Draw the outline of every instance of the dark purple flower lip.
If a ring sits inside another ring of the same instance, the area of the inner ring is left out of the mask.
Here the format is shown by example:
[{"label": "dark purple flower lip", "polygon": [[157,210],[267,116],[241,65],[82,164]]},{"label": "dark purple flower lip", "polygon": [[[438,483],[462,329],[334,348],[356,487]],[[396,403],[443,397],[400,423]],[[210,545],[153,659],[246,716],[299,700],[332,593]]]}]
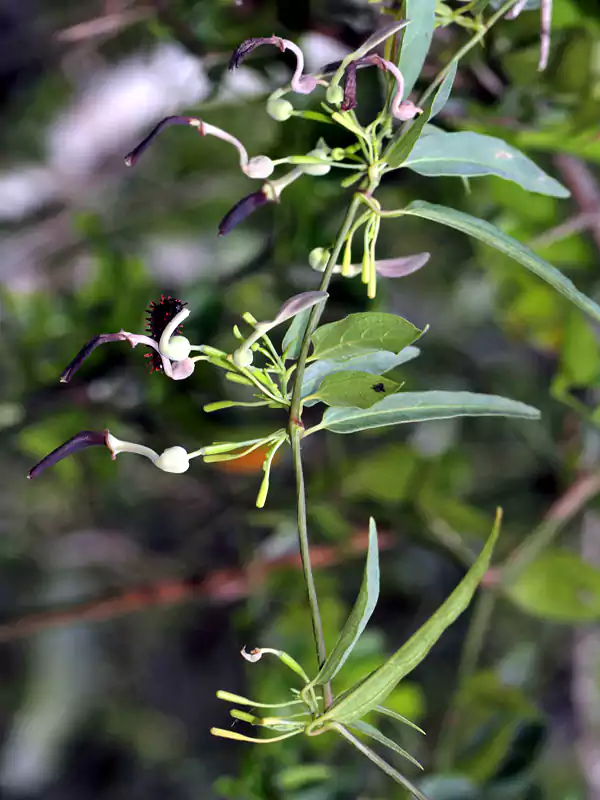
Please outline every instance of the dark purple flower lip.
[{"label": "dark purple flower lip", "polygon": [[169,116],[158,123],[153,129],[131,152],[126,155],[124,160],[126,165],[130,167],[134,165],[142,154],[148,148],[159,133],[167,127],[174,125],[187,125],[196,128],[202,136],[204,132],[202,120],[193,117],[181,116]]},{"label": "dark purple flower lip", "polygon": [[243,198],[228,211],[219,224],[218,232],[220,236],[226,235],[261,206],[273,201],[264,190],[264,188]]},{"label": "dark purple flower lip", "polygon": [[231,56],[228,66],[230,70],[240,67],[248,55],[260,46],[269,44],[277,46],[283,52],[285,49],[283,42],[279,37],[271,36],[273,37],[258,37],[247,39],[238,46]]},{"label": "dark purple flower lip", "polygon": [[344,97],[341,106],[341,111],[348,111],[356,108],[357,104],[356,91],[357,93],[357,67],[355,62],[351,62],[347,68],[344,77]]},{"label": "dark purple flower lip", "polygon": [[33,479],[46,469],[54,465],[66,457],[74,453],[91,446],[109,446],[107,441],[108,431],[101,432],[85,430],[78,433],[66,442],[61,445],[46,456],[31,469],[27,475],[27,479]]},{"label": "dark purple flower lip", "polygon": [[73,376],[79,369],[83,363],[97,347],[105,343],[125,340],[128,338],[122,333],[117,333],[113,334],[100,334],[94,337],[85,344],[61,374],[60,379],[60,383],[69,383]]}]

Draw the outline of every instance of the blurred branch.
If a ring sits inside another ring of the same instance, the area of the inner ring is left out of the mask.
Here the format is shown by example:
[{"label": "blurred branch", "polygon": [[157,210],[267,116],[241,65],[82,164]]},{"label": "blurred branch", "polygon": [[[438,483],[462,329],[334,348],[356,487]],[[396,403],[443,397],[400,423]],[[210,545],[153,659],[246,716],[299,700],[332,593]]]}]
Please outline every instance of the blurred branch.
[{"label": "blurred branch", "polygon": [[[245,568],[220,569],[199,580],[182,578],[162,581],[144,586],[140,586],[115,596],[27,615],[0,625],[0,643],[34,635],[42,631],[83,622],[99,622],[157,607],[164,607],[202,599],[230,603],[243,599],[261,586],[272,572],[287,568],[301,569],[302,565],[299,552],[268,560],[252,562]],[[348,558],[365,552],[368,544],[368,532],[364,530],[355,534],[340,546],[313,546],[310,551],[312,564],[316,568],[330,567],[340,564]],[[393,548],[395,537],[389,532],[379,531],[379,547],[383,550]]]},{"label": "blurred branch", "polygon": [[570,190],[574,200],[582,214],[590,215],[591,219],[585,227],[590,230],[591,235],[598,250],[600,250],[600,189],[592,170],[582,161],[572,156],[564,154],[560,154],[555,157],[554,161],[562,176],[565,183]]},{"label": "blurred branch", "polygon": [[126,27],[149,18],[155,14],[154,10],[150,7],[127,10],[92,19],[61,30],[56,33],[56,39],[61,42],[74,43],[89,40],[101,36],[117,34]]}]

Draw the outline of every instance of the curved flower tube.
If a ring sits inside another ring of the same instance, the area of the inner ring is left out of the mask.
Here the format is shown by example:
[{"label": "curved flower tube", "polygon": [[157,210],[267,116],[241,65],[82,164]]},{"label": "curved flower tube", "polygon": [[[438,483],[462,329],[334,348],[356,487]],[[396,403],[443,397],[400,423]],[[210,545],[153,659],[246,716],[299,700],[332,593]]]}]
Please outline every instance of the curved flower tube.
[{"label": "curved flower tube", "polygon": [[182,380],[190,376],[194,370],[194,362],[189,356],[192,346],[187,338],[177,334],[180,324],[189,316],[190,311],[173,298],[162,296],[160,303],[152,303],[149,310],[148,332],[153,335],[136,334],[123,330],[113,334],[99,334],[85,344],[61,374],[60,379],[61,383],[68,383],[84,362],[98,346],[109,342],[126,341],[134,348],[139,344],[150,347],[156,352],[152,356],[152,371],[162,371],[173,380]]},{"label": "curved flower tube", "polygon": [[219,128],[194,117],[180,116],[175,115],[166,118],[159,122],[151,132],[129,153],[124,157],[125,164],[130,167],[135,165],[143,153],[152,143],[156,137],[160,133],[167,127],[174,125],[187,125],[196,129],[201,136],[210,135],[232,144],[238,150],[240,167],[245,174],[252,178],[265,179],[273,172],[273,166],[271,160],[266,156],[257,156],[249,159],[247,151],[241,142],[234,136]]},{"label": "curved flower tube", "polygon": [[185,472],[189,467],[190,458],[198,454],[189,455],[183,447],[177,446],[168,448],[160,455],[150,448],[143,445],[120,440],[115,437],[107,430],[102,432],[85,430],[80,432],[48,454],[28,472],[27,478],[32,479],[36,477],[42,472],[67,457],[81,450],[91,446],[104,446],[108,448],[114,461],[118,454],[125,452],[139,454],[151,460],[154,465],[163,471],[177,474]]},{"label": "curved flower tube", "polygon": [[290,50],[296,56],[296,67],[290,84],[293,91],[300,94],[310,94],[322,81],[310,75],[303,75],[305,62],[302,50],[292,41],[277,36],[259,37],[246,40],[233,52],[229,62],[229,69],[231,70],[239,67],[250,53],[259,46],[266,45],[275,45],[283,52]]}]

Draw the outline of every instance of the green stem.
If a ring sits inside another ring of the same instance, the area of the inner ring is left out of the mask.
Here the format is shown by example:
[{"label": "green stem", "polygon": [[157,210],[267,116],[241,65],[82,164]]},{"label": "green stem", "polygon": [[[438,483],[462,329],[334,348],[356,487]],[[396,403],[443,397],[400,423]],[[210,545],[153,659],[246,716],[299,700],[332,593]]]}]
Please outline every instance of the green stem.
[{"label": "green stem", "polygon": [[457,52],[453,57],[436,76],[434,80],[419,99],[418,105],[422,106],[444,79],[449,69],[454,63],[458,62],[480,42],[483,40],[489,31],[519,0],[507,0],[489,19],[473,37],[461,48]]},{"label": "green stem", "polygon": [[[304,431],[301,419],[302,385],[312,335],[321,316],[323,303],[313,307],[303,338],[295,374],[289,425],[289,430],[296,480],[298,528],[300,552],[303,572],[307,590],[313,630],[319,667],[324,663],[327,655],[316,589],[311,565],[306,506],[306,500],[301,451],[301,439]],[[355,196],[351,202],[337,237],[321,280],[319,290],[326,291],[328,287],[345,239],[351,227],[360,204],[359,198]],[[332,700],[331,687],[327,684],[324,691],[325,707],[329,706]]]},{"label": "green stem", "polygon": [[473,613],[459,663],[457,685],[452,699],[443,720],[437,746],[436,759],[436,770],[442,772],[450,771],[452,767],[457,743],[457,732],[460,728],[459,719],[463,709],[463,692],[471,677],[475,674],[485,638],[495,606],[497,595],[489,591],[484,591],[479,597]]}]

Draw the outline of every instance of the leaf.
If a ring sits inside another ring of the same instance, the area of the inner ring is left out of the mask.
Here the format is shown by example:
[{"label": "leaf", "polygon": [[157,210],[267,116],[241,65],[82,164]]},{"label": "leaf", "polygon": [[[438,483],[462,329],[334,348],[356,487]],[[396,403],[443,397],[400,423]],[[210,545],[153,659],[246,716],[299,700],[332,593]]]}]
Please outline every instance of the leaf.
[{"label": "leaf", "polygon": [[600,306],[576,288],[572,282],[558,270],[535,253],[529,248],[511,237],[490,223],[454,209],[421,201],[415,201],[405,209],[405,213],[433,221],[463,232],[504,253],[520,263],[547,283],[595,320],[600,323]]},{"label": "leaf", "polygon": [[300,354],[301,344],[313,308],[308,308],[298,314],[294,318],[283,339],[282,348],[286,355],[285,360],[297,360]]},{"label": "leaf", "polygon": [[439,88],[435,94],[430,116],[430,120],[442,111],[449,99],[455,80],[458,66],[458,62],[454,61],[450,65],[442,82]]},{"label": "leaf", "polygon": [[369,526],[369,538],[367,555],[362,584],[355,604],[340,634],[336,643],[313,682],[314,685],[322,685],[330,681],[337,673],[343,665],[352,651],[372,615],[378,601],[380,584],[379,557],[376,525],[374,519],[370,517]]},{"label": "leaf", "polygon": [[435,0],[407,0],[405,4],[405,17],[408,22],[402,41],[398,66],[403,75],[405,82],[404,100],[410,94],[420,74],[431,45],[435,23]]},{"label": "leaf", "polygon": [[423,769],[422,765],[412,756],[395,742],[381,732],[375,727],[363,721],[359,721],[352,724],[350,728],[363,734],[373,739],[384,746],[387,747],[408,760],[420,769]]},{"label": "leaf", "polygon": [[[308,397],[316,392],[325,376],[350,370],[375,374],[382,374],[417,357],[421,353],[417,347],[409,346],[397,353],[379,350],[375,350],[342,360],[325,359],[314,362],[308,365],[304,375],[302,387],[302,397]],[[304,405],[311,406],[316,404],[318,400],[307,400]]]},{"label": "leaf", "polygon": [[533,419],[539,419],[541,413],[536,409],[523,403],[498,396],[463,392],[429,391],[425,392],[405,392],[389,396],[367,409],[336,407],[329,407],[317,429],[325,429],[335,433],[344,434],[391,425],[467,416],[500,416]]},{"label": "leaf", "polygon": [[359,371],[345,371],[329,375],[324,378],[318,390],[309,399],[316,399],[330,406],[367,408],[378,402],[384,397],[398,392],[401,388],[401,384],[381,376]]},{"label": "leaf", "polygon": [[414,342],[423,332],[401,317],[393,314],[364,312],[350,315],[339,321],[319,327],[312,336],[314,349],[310,359],[314,360],[323,358],[334,359],[346,358],[376,350],[386,350],[397,352]]},{"label": "leaf", "polygon": [[350,724],[360,719],[383,702],[399,682],[411,672],[421,663],[444,632],[468,606],[482,578],[489,566],[494,547],[500,531],[501,513],[500,508],[497,513],[492,532],[481,552],[461,582],[443,604],[411,638],[389,659],[356,687],[337,700],[311,724],[319,727],[330,722]]},{"label": "leaf", "polygon": [[472,177],[494,175],[516,183],[526,190],[555,197],[570,197],[569,190],[552,177],[548,175],[520,151],[498,138],[468,131],[453,133],[437,132],[419,139],[402,166],[409,168],[423,176],[463,176]]},{"label": "leaf", "polygon": [[402,127],[383,154],[383,159],[391,169],[399,168],[409,156],[421,135],[427,132],[431,135],[437,133],[439,129],[428,130],[428,122],[432,117],[434,108],[441,108],[447,99],[448,87],[445,80],[423,104],[423,112],[415,119]]},{"label": "leaf", "polygon": [[546,552],[540,556],[516,578],[506,591],[508,597],[524,611],[535,616],[559,622],[570,622],[574,623],[589,622],[600,619],[600,570],[585,562],[575,554],[565,549],[556,549]]},{"label": "leaf", "polygon": [[397,712],[383,706],[376,706],[375,711],[395,720],[407,725],[422,734],[426,735],[424,731],[413,722]]}]

